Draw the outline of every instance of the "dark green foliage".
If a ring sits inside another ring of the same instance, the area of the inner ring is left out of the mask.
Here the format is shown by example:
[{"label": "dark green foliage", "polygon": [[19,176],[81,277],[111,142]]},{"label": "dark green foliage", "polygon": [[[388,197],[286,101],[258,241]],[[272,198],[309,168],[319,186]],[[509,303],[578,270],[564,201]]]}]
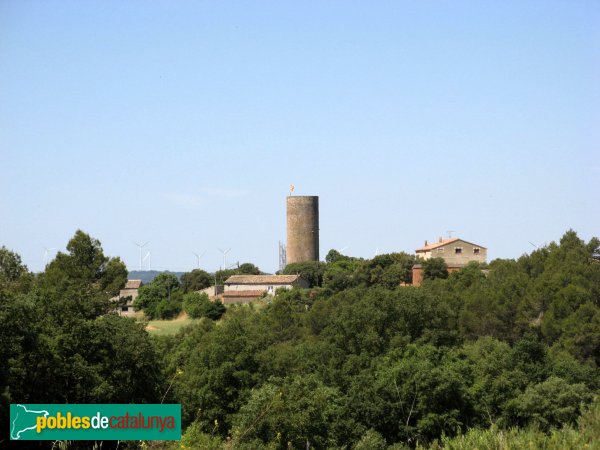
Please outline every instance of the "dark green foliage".
[{"label": "dark green foliage", "polygon": [[422,262],[423,272],[423,280],[430,280],[439,278],[444,279],[448,277],[448,270],[446,262],[443,258],[431,258]]},{"label": "dark green foliage", "polygon": [[4,245],[0,249],[0,281],[4,283],[9,282],[13,282],[19,279],[23,274],[27,273],[27,267],[23,264],[19,255],[9,250]]},{"label": "dark green foliage", "polygon": [[410,284],[412,280],[412,267],[415,262],[414,256],[403,253],[396,253],[380,255],[371,260],[367,260],[346,256],[333,249],[328,252],[326,259],[326,264],[314,261],[288,264],[283,272],[285,274],[299,274],[309,281],[311,287],[320,286],[324,287],[328,293],[338,292],[348,289],[361,286],[367,287],[374,286],[380,286],[393,289],[403,284]]},{"label": "dark green foliage", "polygon": [[[110,309],[109,298],[125,283],[127,271],[119,259],[105,257],[99,242],[79,230],[67,245],[68,253],[59,253],[38,279],[30,277],[25,268],[11,274],[11,283],[0,290],[0,417],[3,427],[8,427],[8,404],[15,403],[137,403],[159,402],[163,383],[161,365],[155,348],[143,326],[130,319],[107,313]],[[28,284],[19,283],[23,277],[29,277]],[[21,260],[13,257],[12,262]]]},{"label": "dark green foliage", "polygon": [[243,405],[250,389],[261,380],[256,359],[257,353],[263,348],[268,337],[263,334],[259,324],[261,318],[248,308],[233,308],[228,311],[220,326],[194,334],[183,342],[188,351],[184,354],[175,349],[174,355],[179,361],[178,366],[183,369],[183,374],[176,379],[173,390],[176,401],[182,403],[182,418],[185,424],[195,421],[201,424],[203,430],[210,433],[216,420],[224,426],[218,432],[225,434],[230,423],[227,418]]},{"label": "dark green foliage", "polygon": [[354,259],[338,259],[338,260],[327,265],[327,267],[323,274],[323,279],[322,284],[328,293],[341,292],[341,291],[359,286],[360,282],[356,272],[361,266],[361,261]]},{"label": "dark green foliage", "polygon": [[[240,265],[236,268],[224,269],[217,271],[214,276],[217,285],[222,285],[230,277],[234,275],[259,275],[261,272],[258,267],[251,263],[245,263]],[[213,283],[211,280],[211,284]]]},{"label": "dark green foliage", "polygon": [[211,304],[205,311],[203,316],[212,320],[219,320],[225,312],[226,308],[221,301],[217,299],[213,302]]},{"label": "dark green foliage", "polygon": [[444,436],[440,442],[436,440],[426,447],[418,445],[416,449],[421,450],[427,449],[438,450],[442,448],[457,450],[488,449],[529,449],[562,450],[598,449],[600,432],[600,396],[583,412],[575,427],[567,425],[544,432],[532,427],[522,428],[500,429],[493,424],[489,429],[473,428],[468,433],[455,437]]},{"label": "dark green foliage", "polygon": [[222,316],[225,311],[224,305],[218,300],[211,302],[207,294],[202,293],[191,292],[183,295],[183,309],[190,317],[195,318],[207,317],[212,320],[217,320]]},{"label": "dark green foliage", "polygon": [[215,275],[214,275],[216,282],[217,285],[223,285],[227,279],[234,275],[237,275],[238,273],[236,269],[228,269],[226,270],[222,270],[216,271]]},{"label": "dark green foliage", "polygon": [[212,285],[213,285],[213,277],[208,273],[200,269],[196,269],[192,271],[185,273],[181,276],[181,288],[184,293],[202,290]]},{"label": "dark green foliage", "polygon": [[67,284],[84,283],[92,283],[100,291],[108,296],[117,295],[119,291],[124,285],[127,279],[127,271],[124,264],[117,258],[107,258],[103,253],[100,242],[80,230],[78,230],[67,245],[67,254],[59,252],[54,259],[48,266],[44,275],[45,285],[50,285],[63,287]]},{"label": "dark green foliage", "polygon": [[370,429],[362,436],[358,442],[356,442],[352,448],[354,450],[386,450],[388,447],[385,439],[379,433],[372,429]]},{"label": "dark green foliage", "polygon": [[127,271],[125,265],[117,258],[109,258],[104,255],[99,241],[78,230],[67,245],[68,253],[59,252],[40,277],[40,299],[47,314],[62,322],[68,322],[78,318],[93,319],[110,311],[115,306],[110,303],[110,298],[118,294],[119,290],[124,286],[127,279]]},{"label": "dark green foliage", "polygon": [[[419,346],[409,345],[403,350],[390,353],[377,370],[375,375],[376,379],[373,392],[382,404],[382,411],[370,425],[377,430],[397,441],[409,443],[427,439],[442,434],[451,434],[468,426],[473,419],[473,407],[468,390],[471,379],[469,364],[452,351],[427,345]],[[385,410],[391,412],[386,415]]]},{"label": "dark green foliage", "polygon": [[170,371],[183,366],[185,375],[177,378],[173,398],[184,405],[186,423],[193,423],[200,440],[217,432],[224,440],[229,435],[237,448],[289,448],[302,448],[308,442],[315,447],[379,448],[395,442],[395,448],[406,448],[479,427],[535,426],[543,430],[573,422],[599,385],[600,373],[597,364],[600,330],[595,280],[600,266],[593,257],[597,244],[584,244],[569,232],[562,241],[514,261],[496,260],[487,267],[475,263],[447,276],[445,265],[433,260],[428,281],[420,288],[402,286],[415,259],[405,254],[381,255],[371,261],[351,258],[330,250],[326,262],[287,266],[286,273],[302,272],[323,288],[279,292],[270,304],[261,310],[245,307],[232,307],[216,328],[203,324],[176,339],[167,362]]},{"label": "dark green foliage", "polygon": [[326,266],[321,262],[315,261],[305,261],[307,262],[302,262],[287,264],[282,274],[294,275],[298,274],[308,282],[310,287],[322,286],[323,282],[323,274]]},{"label": "dark green foliage", "polygon": [[150,283],[141,287],[134,303],[135,310],[143,310],[146,316],[150,319],[168,319],[176,316],[182,311],[183,294],[180,288],[180,283],[176,276],[168,273],[161,273]]},{"label": "dark green foliage", "polygon": [[244,263],[239,266],[237,270],[239,275],[240,274],[255,275],[259,275],[261,272],[259,268],[253,264],[251,263]]},{"label": "dark green foliage", "polygon": [[247,440],[259,439],[264,442],[276,441],[293,448],[302,448],[308,445],[315,448],[326,448],[339,445],[348,441],[355,432],[356,424],[346,418],[347,412],[338,389],[326,386],[316,375],[308,375],[269,380],[259,388],[252,391],[246,403],[233,418],[233,431],[232,436],[234,445]]},{"label": "dark green foliage", "polygon": [[[271,449],[306,448],[405,449],[442,441],[461,448],[507,448],[506,435],[525,445],[579,448],[595,440],[599,426],[597,401],[579,422],[579,430],[570,429],[600,387],[600,325],[598,241],[582,242],[571,230],[559,241],[515,260],[495,260],[486,267],[474,263],[443,279],[444,265],[432,265],[431,277],[419,288],[403,286],[414,259],[408,254],[388,254],[366,261],[330,251],[325,262],[288,267],[291,273],[301,270],[317,287],[278,291],[274,298],[248,305],[230,306],[218,322],[199,320],[176,335],[150,340],[141,326],[128,319],[98,313],[108,296],[100,287],[112,286],[118,280],[95,240],[77,236],[81,243],[49,266],[44,276],[19,284],[29,276],[25,268],[0,290],[0,356],[8,364],[0,367],[2,406],[16,399],[64,402],[154,401],[165,394],[164,402],[182,403],[185,446],[204,448]],[[185,293],[175,278],[164,274],[140,290],[141,304],[158,316],[166,313],[161,309],[182,303],[190,316],[218,318],[209,309],[221,306],[194,292]],[[82,270],[70,264],[82,252]],[[118,380],[135,380],[146,377],[139,385]],[[69,311],[67,319],[58,313]]]},{"label": "dark green foliage", "polygon": [[327,254],[325,258],[325,262],[328,264],[334,263],[341,260],[345,260],[350,259],[349,257],[342,254],[336,250],[335,249],[331,249]]},{"label": "dark green foliage", "polygon": [[23,293],[29,290],[34,281],[34,275],[29,272],[26,266],[22,263],[20,255],[13,252],[2,246],[0,249],[0,294],[5,291],[8,295],[11,293]]},{"label": "dark green foliage", "polygon": [[511,422],[520,426],[531,425],[546,432],[553,426],[557,426],[574,424],[580,413],[580,409],[583,404],[589,403],[592,397],[588,388],[583,384],[570,384],[558,377],[551,377],[544,381],[527,387],[524,393],[507,402],[507,415],[511,418]]},{"label": "dark green foliage", "polygon": [[412,281],[412,268],[416,261],[415,256],[404,253],[392,253],[379,255],[370,260],[363,261],[357,271],[356,276],[364,286],[370,286],[377,285],[385,287],[389,289],[393,289],[399,286],[403,283],[409,285]]}]

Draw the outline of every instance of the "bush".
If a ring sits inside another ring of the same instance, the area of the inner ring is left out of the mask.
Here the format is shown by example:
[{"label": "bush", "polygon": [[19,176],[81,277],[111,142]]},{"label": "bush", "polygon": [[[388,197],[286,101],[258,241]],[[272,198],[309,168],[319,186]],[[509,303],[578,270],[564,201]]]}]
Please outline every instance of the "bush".
[{"label": "bush", "polygon": [[183,310],[192,318],[197,318],[206,317],[217,321],[225,311],[224,305],[218,300],[212,303],[206,293],[200,293],[192,292],[184,295],[183,300]]},{"label": "bush", "polygon": [[591,398],[590,390],[583,384],[570,384],[558,377],[550,377],[544,382],[529,386],[523,394],[507,403],[508,414],[514,423],[519,426],[532,425],[543,431],[548,431],[552,426],[557,427],[562,425],[575,423],[581,411],[581,406],[589,402]]}]

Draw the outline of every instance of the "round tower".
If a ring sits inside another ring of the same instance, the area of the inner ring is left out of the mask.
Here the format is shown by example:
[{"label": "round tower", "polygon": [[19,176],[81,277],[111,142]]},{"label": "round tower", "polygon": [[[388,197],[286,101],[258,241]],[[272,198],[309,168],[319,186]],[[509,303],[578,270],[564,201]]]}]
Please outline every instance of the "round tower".
[{"label": "round tower", "polygon": [[318,196],[287,196],[287,264],[291,263],[307,261],[319,261],[319,217]]}]

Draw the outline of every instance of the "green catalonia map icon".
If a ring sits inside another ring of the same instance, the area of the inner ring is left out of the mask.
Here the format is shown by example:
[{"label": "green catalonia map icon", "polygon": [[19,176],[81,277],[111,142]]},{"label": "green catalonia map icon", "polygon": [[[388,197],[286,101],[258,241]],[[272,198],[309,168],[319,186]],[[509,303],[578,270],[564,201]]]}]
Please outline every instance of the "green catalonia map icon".
[{"label": "green catalonia map icon", "polygon": [[37,417],[41,416],[46,417],[50,414],[45,410],[30,410],[20,404],[15,405],[10,405],[15,407],[11,412],[10,436],[12,440],[16,440],[21,439],[22,434],[30,430],[35,430],[37,426]]}]

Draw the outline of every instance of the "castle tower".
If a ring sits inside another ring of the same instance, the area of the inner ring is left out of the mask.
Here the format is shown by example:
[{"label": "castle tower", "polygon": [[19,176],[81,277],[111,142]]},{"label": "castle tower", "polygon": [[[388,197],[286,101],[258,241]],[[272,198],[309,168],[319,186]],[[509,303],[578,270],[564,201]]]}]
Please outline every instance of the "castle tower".
[{"label": "castle tower", "polygon": [[318,196],[287,196],[287,264],[291,263],[307,261],[319,261],[319,217]]}]

